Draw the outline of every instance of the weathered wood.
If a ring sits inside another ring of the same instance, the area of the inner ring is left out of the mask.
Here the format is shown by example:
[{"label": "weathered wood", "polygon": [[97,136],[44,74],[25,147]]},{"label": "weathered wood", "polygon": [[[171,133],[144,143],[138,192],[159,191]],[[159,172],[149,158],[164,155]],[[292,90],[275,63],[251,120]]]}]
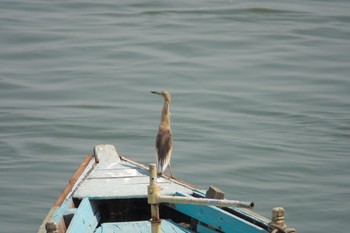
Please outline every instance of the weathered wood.
[{"label": "weathered wood", "polygon": [[67,199],[61,204],[52,217],[52,220],[57,223],[60,222],[64,215],[64,213],[72,204],[73,203],[72,198],[69,198]]},{"label": "weathered wood", "polygon": [[62,204],[67,198],[70,192],[71,193],[73,188],[78,180],[81,179],[81,176],[87,167],[90,163],[92,159],[92,155],[88,155],[78,167],[76,171],[57,200],[56,201],[53,206],[48,213],[38,230],[38,233],[41,233],[46,232],[45,227],[46,223],[49,222],[53,222],[57,225],[59,232],[63,232],[65,227],[63,223],[61,218],[54,217],[55,214],[57,217],[57,211]]},{"label": "weathered wood", "polygon": [[[174,177],[172,177],[168,176],[164,173],[160,175],[160,176],[178,184],[188,187],[192,189],[198,189],[198,187],[192,184],[186,182],[178,178]],[[129,159],[123,156],[120,156],[121,160],[124,161],[125,161],[130,164],[130,163],[137,166],[137,167],[148,170],[148,169],[149,168],[144,165]]]},{"label": "weathered wood", "polygon": [[[126,232],[130,233],[134,232],[141,233],[151,233],[151,223],[148,221],[139,221],[135,222],[125,222],[109,223],[105,223],[101,225],[102,226],[98,228],[95,233],[117,233]],[[161,232],[168,233],[192,233],[192,231],[186,229],[177,224],[176,224],[171,221],[166,220],[162,220],[161,225]]]},{"label": "weathered wood", "polygon": [[46,233],[46,223],[49,222],[52,217],[55,213],[57,211],[58,207],[52,207],[43,221],[38,230],[38,233]]},{"label": "weathered wood", "polygon": [[281,232],[296,233],[296,229],[292,228],[290,228],[285,224],[284,219],[285,213],[284,208],[280,207],[276,207],[272,209],[272,219],[270,223],[269,224],[269,231],[272,232]]},{"label": "weathered wood", "polygon": [[[224,199],[225,194],[221,190],[216,187],[210,185],[206,193],[205,198],[216,199]],[[197,220],[193,220],[192,223],[193,226],[196,226],[196,229],[201,232],[206,233],[206,232],[210,233],[215,231],[215,229],[214,228]]]},{"label": "weathered wood", "polygon": [[94,151],[95,162],[99,164],[97,166],[108,164],[108,165],[113,166],[114,163],[116,163],[120,162],[120,158],[114,146],[112,145],[105,144],[95,145],[93,152]]},{"label": "weathered wood", "polygon": [[281,227],[285,227],[284,216],[284,208],[280,207],[276,207],[272,209],[272,216],[271,223],[275,224],[276,225]]},{"label": "weathered wood", "polygon": [[[268,230],[268,226],[267,226],[270,221],[271,220],[255,212],[250,209],[244,208],[239,208],[223,207],[222,209],[229,213],[230,213],[239,217],[253,224],[265,229],[266,230]],[[195,190],[194,193],[195,196],[201,197],[205,197],[206,192],[202,190]]]},{"label": "weathered wood", "polygon": [[88,177],[86,178],[91,179],[96,179],[107,178],[105,179],[112,178],[124,178],[143,177],[145,176],[145,172],[139,169],[129,169],[126,167],[124,167],[124,169],[119,168],[115,169],[100,169],[92,171]]},{"label": "weathered wood", "polygon": [[47,233],[58,233],[58,228],[57,223],[50,221],[45,224],[45,228]]},{"label": "weathered wood", "polygon": [[[243,220],[224,211],[219,208],[211,206],[194,205],[180,204],[174,205],[169,205],[170,207],[175,209],[200,221],[216,229],[218,229],[224,232],[247,233],[268,233],[267,231],[250,223]],[[183,196],[187,196],[189,195],[179,193],[176,195]]]},{"label": "weathered wood", "polygon": [[215,231],[217,230],[211,228],[206,225],[200,224],[199,224],[196,226],[197,232],[204,233],[218,233],[218,231]]},{"label": "weathered wood", "polygon": [[87,198],[84,198],[81,202],[78,209],[75,214],[67,230],[67,233],[76,233],[80,232],[89,233],[93,233],[95,230],[98,224],[100,217],[97,207],[94,203]]},{"label": "weathered wood", "polygon": [[159,209],[159,204],[157,201],[157,197],[159,196],[160,192],[160,187],[157,182],[157,169],[155,164],[151,164],[149,165],[150,177],[150,181],[148,187],[148,204],[150,204],[151,208],[151,220],[150,218],[151,224],[151,232],[154,233],[161,233],[161,227]]},{"label": "weathered wood", "polygon": [[[80,185],[73,195],[74,198],[83,199],[81,198],[88,197],[91,199],[110,199],[114,198],[118,199],[125,198],[147,198],[147,187],[149,183],[149,170],[135,163],[136,162],[131,163],[127,160],[121,160],[113,146],[105,145],[99,145],[94,148],[95,154],[99,159],[99,163],[95,165],[94,169]],[[163,177],[158,177],[157,181],[162,187],[161,195],[172,195],[178,191],[190,194],[194,191],[189,187],[177,181],[167,179]]]},{"label": "weathered wood", "polygon": [[[122,222],[106,223],[110,219],[108,214],[112,215],[117,212],[104,212],[104,207],[100,204],[122,200],[107,200],[110,199],[122,199],[147,198],[147,187],[149,184],[149,170],[146,166],[120,156],[112,145],[99,145],[94,148],[94,161],[92,156],[88,156],[79,167],[39,229],[39,233],[46,233],[45,227],[45,223],[51,222],[53,232],[57,231],[61,233],[66,231],[65,227],[68,226],[67,233],[82,232],[87,233],[144,232],[150,233],[152,224],[148,221],[139,221],[136,219],[131,222]],[[250,224],[244,220],[248,215],[245,209],[237,208],[225,208],[230,210],[241,211],[238,215],[234,216],[226,211],[216,207],[200,206],[185,204],[169,204],[168,207],[178,210],[188,216],[199,221],[204,224],[197,226],[197,232],[207,233],[220,232],[251,233],[268,233],[263,229],[253,224],[257,221],[263,221],[255,215],[249,218],[253,219]],[[215,199],[224,199],[224,193],[215,187],[211,186],[207,192],[195,190],[196,187],[177,179],[170,178],[165,175],[158,175],[156,180],[161,185],[161,196],[172,196],[172,195],[204,197]],[[192,232],[183,228],[174,222],[162,220],[162,232],[177,233]],[[79,206],[72,206],[72,203],[78,204],[81,199]],[[184,221],[188,224],[194,221]],[[99,210],[101,212],[102,218],[100,218]],[[136,200],[139,203],[144,200]],[[70,217],[72,217],[70,225],[69,223]],[[144,231],[139,230],[140,226]],[[142,206],[143,210],[148,210]],[[75,207],[79,207],[76,209],[70,209]],[[143,214],[142,219],[145,219]]]},{"label": "weathered wood", "polygon": [[[118,178],[94,179],[87,179],[82,183],[78,189],[74,194],[73,197],[80,199],[87,197],[91,199],[110,199],[114,198],[118,199],[123,198],[147,198],[147,187],[149,183],[149,178],[146,176],[133,178],[134,177]],[[172,195],[178,191],[183,192],[190,194],[193,192],[192,189],[186,187],[170,181],[166,179],[162,178],[158,178],[158,183],[162,186],[161,195]]]},{"label": "weathered wood", "polygon": [[68,226],[69,226],[71,221],[75,214],[77,210],[77,208],[69,208],[65,210],[63,215],[63,219],[67,227]]},{"label": "weathered wood", "polygon": [[60,196],[55,203],[54,206],[60,206],[63,202],[72,188],[83,172],[92,159],[92,155],[88,155],[79,166],[75,173],[66,186],[64,190]]},{"label": "weathered wood", "polygon": [[184,196],[169,196],[161,195],[157,197],[158,204],[159,203],[176,203],[181,204],[202,205],[212,206],[225,207],[240,207],[253,208],[255,203],[251,202],[245,202],[234,200],[223,200],[215,199],[201,198],[197,198],[190,196],[182,197]]},{"label": "weathered wood", "polygon": [[217,199],[224,199],[225,193],[216,187],[212,186],[209,186],[209,188],[207,192],[206,191],[206,196],[205,196],[206,198]]}]

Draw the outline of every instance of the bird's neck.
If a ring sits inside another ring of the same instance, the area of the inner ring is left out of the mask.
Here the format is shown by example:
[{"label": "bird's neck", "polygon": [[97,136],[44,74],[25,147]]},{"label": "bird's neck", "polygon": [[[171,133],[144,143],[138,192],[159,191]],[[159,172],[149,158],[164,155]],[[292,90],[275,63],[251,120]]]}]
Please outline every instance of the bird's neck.
[{"label": "bird's neck", "polygon": [[170,114],[169,107],[170,103],[167,101],[165,101],[164,104],[162,112],[162,116],[161,120],[160,127],[168,127],[170,130]]}]

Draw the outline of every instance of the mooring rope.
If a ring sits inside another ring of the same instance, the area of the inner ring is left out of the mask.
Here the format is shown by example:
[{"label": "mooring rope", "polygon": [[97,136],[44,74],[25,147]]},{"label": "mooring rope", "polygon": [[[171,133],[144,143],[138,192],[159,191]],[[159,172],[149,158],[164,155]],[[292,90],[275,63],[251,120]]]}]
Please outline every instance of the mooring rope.
[{"label": "mooring rope", "polygon": [[296,229],[294,228],[287,228],[285,224],[283,227],[272,223],[269,224],[270,228],[274,229],[270,232],[273,233],[296,233]]}]

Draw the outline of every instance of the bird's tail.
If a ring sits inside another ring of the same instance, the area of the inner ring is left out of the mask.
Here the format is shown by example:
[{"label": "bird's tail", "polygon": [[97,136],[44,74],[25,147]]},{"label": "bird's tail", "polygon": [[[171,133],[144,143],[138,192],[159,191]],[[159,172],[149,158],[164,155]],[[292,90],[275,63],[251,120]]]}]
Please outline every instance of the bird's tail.
[{"label": "bird's tail", "polygon": [[158,172],[160,172],[164,173],[167,167],[167,164],[163,162],[165,161],[158,161],[157,166]]}]

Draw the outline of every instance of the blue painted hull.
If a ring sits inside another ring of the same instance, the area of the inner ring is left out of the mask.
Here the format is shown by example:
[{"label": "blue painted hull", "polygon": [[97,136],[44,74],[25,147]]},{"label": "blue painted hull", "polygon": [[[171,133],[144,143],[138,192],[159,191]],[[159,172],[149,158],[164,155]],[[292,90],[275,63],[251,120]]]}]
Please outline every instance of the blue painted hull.
[{"label": "blue painted hull", "polygon": [[[44,220],[38,231],[40,233],[48,232],[69,233],[101,233],[132,232],[151,233],[150,212],[150,207],[147,201],[148,169],[142,165],[122,157],[118,155],[113,146],[107,145],[100,145],[95,147],[93,156],[88,157],[84,161]],[[237,208],[221,208],[213,206],[182,204],[164,204],[160,205],[161,226],[162,232],[171,233],[180,233],[197,232],[208,233],[221,232],[244,233],[267,233],[269,220],[245,209]],[[179,196],[205,197],[204,193],[193,186],[181,181],[159,175],[158,182],[162,188],[161,192],[166,195]]]}]

